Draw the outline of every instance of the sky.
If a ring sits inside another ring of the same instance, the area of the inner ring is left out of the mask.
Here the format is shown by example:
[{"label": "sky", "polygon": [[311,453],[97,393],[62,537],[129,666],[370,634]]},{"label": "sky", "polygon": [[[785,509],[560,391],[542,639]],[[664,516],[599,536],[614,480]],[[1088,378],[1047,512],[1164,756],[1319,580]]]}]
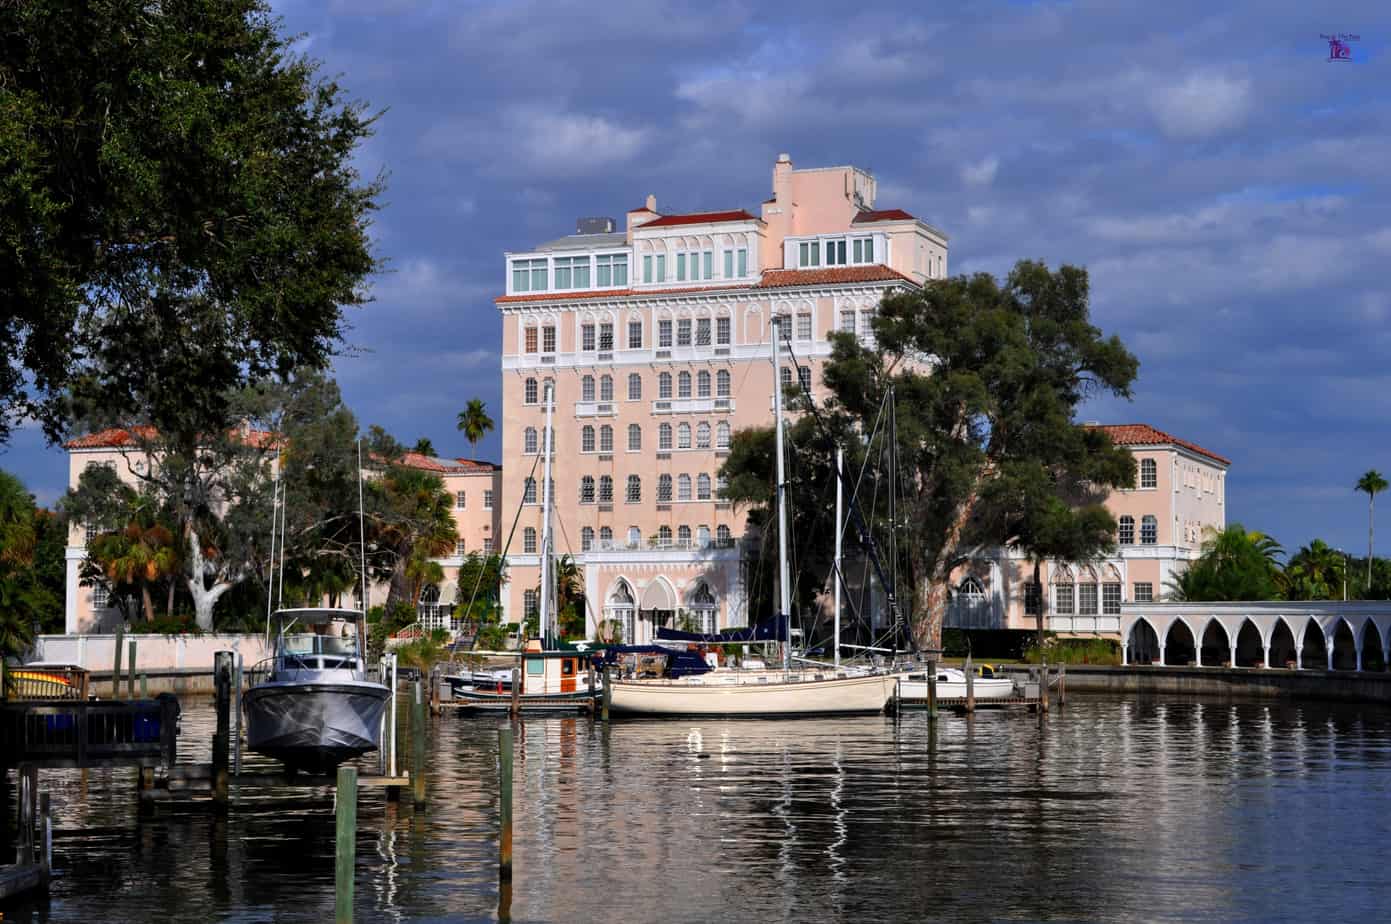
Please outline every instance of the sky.
[{"label": "sky", "polygon": [[[1082,409],[1083,420],[1148,423],[1229,457],[1227,519],[1272,534],[1291,551],[1314,537],[1365,554],[1368,502],[1352,486],[1369,467],[1391,473],[1391,209],[1391,7],[1383,3],[1135,2],[872,4],[649,0],[464,2],[400,0],[281,0],[274,5],[301,50],[382,115],[357,160],[365,176],[386,170],[389,182],[372,233],[387,270],[374,281],[374,303],[349,312],[351,349],[334,371],[360,421],[382,425],[406,443],[426,435],[442,455],[499,459],[498,433],[471,449],[455,427],[456,412],[478,396],[500,420],[499,318],[492,300],[504,287],[503,254],[572,232],[578,215],[621,216],[652,192],[662,212],[757,207],[771,192],[771,164],[784,151],[801,167],[855,164],[876,174],[879,208],[903,208],[948,233],[950,272],[1003,274],[1021,257],[1085,266],[1091,273],[1093,322],[1122,339],[1142,361],[1132,400],[1101,400]],[[47,504],[65,488],[66,460],[30,426],[0,457]],[[1327,34],[1350,34],[1351,60],[1330,62]],[[1387,517],[1376,552],[1391,556],[1391,517]]]}]

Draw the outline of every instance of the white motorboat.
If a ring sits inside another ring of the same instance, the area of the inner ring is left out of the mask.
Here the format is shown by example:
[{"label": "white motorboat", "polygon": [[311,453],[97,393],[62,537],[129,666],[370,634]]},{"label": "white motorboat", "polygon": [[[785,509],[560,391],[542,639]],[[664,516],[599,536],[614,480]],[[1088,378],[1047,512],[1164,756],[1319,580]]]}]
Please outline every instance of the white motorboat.
[{"label": "white motorboat", "polygon": [[274,655],[253,672],[253,683],[243,696],[249,750],[280,760],[288,769],[322,773],[353,757],[377,749],[383,713],[392,691],[385,685],[367,680],[362,641],[366,638],[365,619],[361,611],[326,608],[282,609],[275,614]]},{"label": "white motorboat", "polygon": [[[936,671],[936,695],[938,699],[964,699],[967,695],[966,676],[962,670],[948,667],[939,667]],[[1015,695],[1014,682],[1007,678],[978,676],[973,678],[973,693],[977,700],[1003,699]],[[928,676],[925,672],[900,675],[898,694],[901,699],[926,699],[928,695]]]}]

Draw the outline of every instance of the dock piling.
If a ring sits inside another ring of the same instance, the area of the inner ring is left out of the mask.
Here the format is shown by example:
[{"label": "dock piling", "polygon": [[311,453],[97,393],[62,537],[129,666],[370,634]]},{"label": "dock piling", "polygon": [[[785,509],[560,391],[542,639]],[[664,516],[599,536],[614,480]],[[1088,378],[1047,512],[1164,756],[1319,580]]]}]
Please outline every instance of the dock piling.
[{"label": "dock piling", "polygon": [[1059,707],[1064,707],[1066,703],[1066,663],[1058,665],[1058,683],[1059,687],[1058,694],[1058,703]]},{"label": "dock piling", "polygon": [[1049,688],[1049,668],[1046,659],[1043,659],[1041,663],[1040,676],[1040,693],[1039,708],[1042,713],[1048,712],[1050,695]]},{"label": "dock piling", "polygon": [[513,745],[513,732],[510,726],[499,728],[499,779],[500,797],[499,820],[500,827],[499,840],[499,880],[504,883],[510,883],[512,879],[513,853],[513,815],[512,806],[514,754]]},{"label": "dock piling", "polygon": [[43,867],[51,869],[52,861],[52,832],[51,795],[47,792],[39,794],[39,821],[42,840],[41,844],[42,850],[41,855]]},{"label": "dock piling", "polygon": [[938,718],[937,699],[937,662],[935,658],[929,658],[927,662],[927,714],[929,721],[934,722]]},{"label": "dock piling", "polygon": [[123,646],[124,640],[124,623],[117,625],[114,643],[114,662],[112,684],[112,700],[120,699],[120,692]]},{"label": "dock piling", "polygon": [[602,719],[606,724],[610,719],[610,710],[612,694],[612,669],[611,664],[606,663],[603,669],[602,714]]},{"label": "dock piling", "polygon": [[511,678],[511,713],[514,718],[520,715],[521,676],[521,672],[519,668],[513,668]]},{"label": "dock piling", "polygon": [[135,694],[137,655],[137,640],[133,638],[129,640],[128,659],[127,682],[127,697],[132,700],[135,699]]},{"label": "dock piling", "polygon": [[411,771],[412,799],[414,807],[423,807],[426,802],[426,793],[424,769],[425,761],[425,729],[426,725],[425,706],[420,680],[415,680],[413,688],[413,698],[411,706],[411,740],[412,762]]},{"label": "dock piling", "polygon": [[336,799],[336,835],[335,918],[336,924],[350,924],[353,919],[357,815],[357,769],[350,765],[340,765],[337,772]]},{"label": "dock piling", "polygon": [[243,722],[242,705],[242,695],[244,668],[243,657],[242,653],[237,653],[236,658],[233,691],[235,714],[235,722],[233,740],[233,753],[232,774],[240,777],[241,769],[242,735]]},{"label": "dock piling", "polygon": [[964,665],[964,669],[966,692],[965,711],[969,714],[975,712],[974,671],[971,657],[968,653]]},{"label": "dock piling", "polygon": [[212,793],[213,801],[220,811],[226,811],[228,797],[229,735],[233,653],[229,651],[217,651],[214,658],[214,672],[216,699],[216,726],[213,744],[213,782]]}]

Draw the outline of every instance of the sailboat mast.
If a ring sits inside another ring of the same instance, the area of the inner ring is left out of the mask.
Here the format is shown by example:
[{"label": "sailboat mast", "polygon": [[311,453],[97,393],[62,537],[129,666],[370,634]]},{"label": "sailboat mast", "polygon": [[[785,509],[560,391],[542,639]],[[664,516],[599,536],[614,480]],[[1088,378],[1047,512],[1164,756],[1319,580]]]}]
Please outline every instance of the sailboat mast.
[{"label": "sailboat mast", "polygon": [[550,648],[552,639],[551,622],[553,617],[552,596],[553,542],[551,518],[553,500],[551,496],[552,434],[552,420],[554,397],[554,385],[548,382],[546,386],[546,410],[543,449],[543,516],[541,549],[542,555],[539,621],[543,647]]},{"label": "sailboat mast", "polygon": [[270,639],[271,616],[274,598],[274,592],[276,553],[276,537],[279,514],[280,494],[280,459],[278,457],[273,489],[271,542],[268,566],[267,581],[266,639]]},{"label": "sailboat mast", "polygon": [[782,414],[783,408],[780,355],[782,335],[782,319],[774,314],[773,323],[772,350],[775,421],[776,487],[778,526],[779,586],[779,614],[784,626],[783,655],[785,667],[790,668],[790,630],[791,612],[787,539],[786,486],[785,482]]},{"label": "sailboat mast", "polygon": [[834,664],[837,669],[840,665],[842,576],[843,499],[844,455],[843,448],[837,447],[836,463],[835,539],[834,548],[834,618],[833,622],[834,644]]},{"label": "sailboat mast", "polygon": [[362,473],[362,442],[360,437],[357,441],[359,511],[360,541],[361,545],[360,552],[362,593],[361,597],[364,619],[369,609],[368,584],[365,553],[366,545],[363,480]]}]

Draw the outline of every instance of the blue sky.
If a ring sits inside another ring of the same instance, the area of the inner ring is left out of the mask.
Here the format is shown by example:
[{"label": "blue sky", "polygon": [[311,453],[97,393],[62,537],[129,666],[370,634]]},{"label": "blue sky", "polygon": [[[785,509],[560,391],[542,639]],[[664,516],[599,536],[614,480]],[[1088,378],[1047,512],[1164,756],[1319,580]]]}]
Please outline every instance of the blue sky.
[{"label": "blue sky", "polygon": [[[428,435],[443,455],[469,453],[453,419],[471,396],[499,411],[498,319],[492,301],[503,285],[502,253],[570,232],[576,215],[618,216],[654,192],[663,211],[753,207],[770,193],[771,162],[785,150],[799,167],[853,163],[877,174],[880,207],[902,207],[949,232],[951,271],[1004,273],[1018,257],[1079,264],[1091,269],[1095,322],[1123,338],[1142,360],[1134,401],[1088,406],[1085,419],[1150,423],[1231,457],[1228,516],[1296,548],[1316,535],[1352,550],[1366,550],[1366,500],[1351,487],[1364,469],[1391,470],[1391,291],[1382,272],[1391,261],[1391,67],[1385,54],[1391,7],[1375,3],[975,3],[967,5],[707,2],[415,2],[411,0],[284,0],[276,6],[303,48],[358,97],[386,111],[360,159],[364,173],[391,172],[374,233],[390,269],[375,282],[376,303],[352,313],[354,350],[335,371],[361,421],[381,424],[407,442]],[[64,489],[65,460],[27,428],[0,459],[48,503]],[[1321,33],[1357,33],[1352,63],[1330,63]],[[1377,549],[1391,555],[1391,516]],[[477,453],[498,458],[496,434]]]}]

